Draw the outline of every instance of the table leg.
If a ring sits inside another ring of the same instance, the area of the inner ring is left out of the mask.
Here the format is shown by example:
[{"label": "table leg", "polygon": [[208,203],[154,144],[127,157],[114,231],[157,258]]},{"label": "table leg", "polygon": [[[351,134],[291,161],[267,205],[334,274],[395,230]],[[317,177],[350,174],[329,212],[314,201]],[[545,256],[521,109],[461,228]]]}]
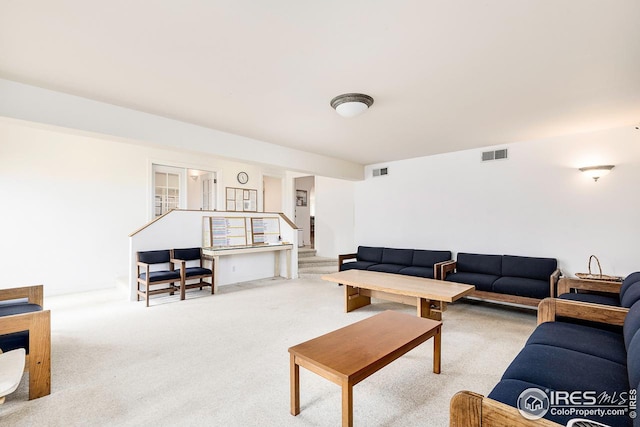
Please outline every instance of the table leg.
[{"label": "table leg", "polygon": [[342,384],[342,427],[353,427],[353,386],[348,380],[344,380]]},{"label": "table leg", "polygon": [[431,319],[439,321],[443,320],[442,319],[442,312],[438,310],[431,310],[432,301],[424,298],[417,298],[417,316],[419,317]]},{"label": "table leg", "polygon": [[436,333],[433,338],[434,340],[433,372],[440,375],[441,369],[441,326],[437,328]]},{"label": "table leg", "polygon": [[288,279],[292,278],[291,273],[291,249],[287,249],[286,252],[286,262],[287,274],[286,278]]},{"label": "table leg", "polygon": [[279,277],[280,275],[280,251],[275,251],[274,254],[275,263],[274,266],[274,277]]},{"label": "table leg", "polygon": [[212,259],[213,280],[213,288],[217,290],[218,282],[218,268],[220,264],[219,260],[219,256],[213,256]]},{"label": "table leg", "polygon": [[353,286],[345,285],[345,312],[349,312],[361,307],[371,304],[371,298],[359,294],[359,289]]},{"label": "table leg", "polygon": [[299,366],[295,362],[295,357],[292,353],[290,356],[290,382],[291,414],[295,416],[300,413],[300,397],[299,388],[300,384],[299,371]]}]

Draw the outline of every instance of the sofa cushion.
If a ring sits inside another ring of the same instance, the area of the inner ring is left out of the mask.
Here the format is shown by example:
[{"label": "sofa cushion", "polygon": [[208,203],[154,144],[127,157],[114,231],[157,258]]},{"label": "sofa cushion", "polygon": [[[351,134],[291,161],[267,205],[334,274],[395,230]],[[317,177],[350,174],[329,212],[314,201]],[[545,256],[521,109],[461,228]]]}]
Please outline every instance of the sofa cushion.
[{"label": "sofa cushion", "polygon": [[640,282],[640,272],[634,272],[626,277],[623,281],[620,291],[621,296],[622,295],[626,292],[627,288],[637,282]]},{"label": "sofa cushion", "polygon": [[625,366],[627,362],[627,355],[622,334],[598,328],[590,327],[577,324],[557,321],[553,322],[546,322],[538,325],[527,341],[527,344],[541,344],[563,348],[576,351],[610,360]]},{"label": "sofa cushion", "polygon": [[418,277],[429,278],[433,279],[434,277],[433,268],[429,267],[412,266],[410,267],[405,267],[400,270],[399,274],[414,276]]},{"label": "sofa cushion", "polygon": [[441,262],[451,260],[451,252],[449,251],[416,250],[414,250],[412,263],[411,264],[412,266],[432,268],[434,264]]},{"label": "sofa cushion", "polygon": [[39,305],[26,302],[20,302],[18,303],[8,303],[0,305],[0,317],[5,316],[27,313],[39,311],[42,311],[42,307]]},{"label": "sofa cushion", "polygon": [[621,288],[620,299],[620,304],[622,307],[629,308],[633,305],[638,301],[640,301],[640,281],[636,281],[631,283],[631,285],[626,287],[624,294]]},{"label": "sofa cushion", "polygon": [[383,250],[381,262],[383,264],[395,264],[399,265],[408,266],[412,265],[414,250],[412,249],[402,249],[384,248]]},{"label": "sofa cushion", "polygon": [[[543,385],[514,379],[503,379],[497,384],[488,396],[490,398],[515,408],[517,407],[517,401],[521,393],[525,390],[531,388],[537,388],[546,391],[547,387]],[[615,427],[629,426],[631,424],[629,418],[625,416],[613,415],[606,415],[602,417],[588,416],[589,419],[603,423],[608,426]],[[549,410],[543,418],[566,426],[570,420],[577,417],[574,415],[559,415]]]},{"label": "sofa cushion", "polygon": [[489,255],[465,253],[458,253],[456,264],[456,271],[461,272],[476,273],[497,276],[502,276],[502,255]]},{"label": "sofa cushion", "polygon": [[542,258],[518,256],[504,255],[502,259],[502,276],[508,276],[526,278],[549,281],[550,277],[557,268],[557,260],[553,258]]},{"label": "sofa cushion", "polygon": [[138,261],[149,264],[167,263],[170,262],[170,250],[155,250],[157,251],[152,251],[138,252]]},{"label": "sofa cushion", "polygon": [[405,267],[404,265],[392,264],[386,264],[380,263],[382,264],[375,264],[367,268],[367,270],[372,271],[391,273],[398,273]]},{"label": "sofa cushion", "polygon": [[605,391],[611,394],[615,392],[624,392],[629,390],[629,382],[626,366],[606,359],[572,350],[554,346],[535,344],[530,344],[525,346],[512,362],[503,375],[502,379],[516,379],[542,385],[548,388],[556,390],[574,391],[594,390],[599,393]]},{"label": "sofa cushion", "polygon": [[620,302],[618,296],[613,296],[597,294],[587,293],[568,293],[558,296],[559,300],[560,299],[598,304],[614,306],[620,306]]},{"label": "sofa cushion", "polygon": [[550,284],[549,280],[541,280],[518,277],[499,277],[493,284],[493,292],[542,299],[550,296]]},{"label": "sofa cushion", "polygon": [[380,263],[382,259],[383,247],[377,247],[359,246],[357,253],[357,261],[362,261],[374,263]]},{"label": "sofa cushion", "polygon": [[359,261],[355,261],[353,262],[348,262],[341,264],[339,270],[342,271],[353,269],[366,270],[371,266],[377,264],[373,262]]},{"label": "sofa cushion", "polygon": [[632,339],[638,330],[640,330],[640,301],[631,307],[629,311],[625,317],[623,328],[623,332],[625,344],[628,350],[629,345]]},{"label": "sofa cushion", "polygon": [[449,273],[446,277],[446,280],[449,281],[466,284],[473,285],[476,287],[476,290],[485,291],[492,291],[492,285],[499,277],[494,275],[482,274],[463,272],[457,272],[453,273]]},{"label": "sofa cushion", "polygon": [[627,363],[628,375],[629,383],[636,386],[640,383],[640,332],[636,332],[633,338],[632,338],[628,347],[627,359]]}]

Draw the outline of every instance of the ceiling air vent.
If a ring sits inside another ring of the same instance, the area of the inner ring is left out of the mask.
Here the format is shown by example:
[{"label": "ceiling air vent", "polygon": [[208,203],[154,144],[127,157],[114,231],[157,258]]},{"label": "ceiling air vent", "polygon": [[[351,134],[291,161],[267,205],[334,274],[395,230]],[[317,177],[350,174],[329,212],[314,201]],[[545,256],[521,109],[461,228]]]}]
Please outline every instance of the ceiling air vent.
[{"label": "ceiling air vent", "polygon": [[507,159],[508,157],[508,152],[506,148],[504,149],[499,149],[499,150],[483,152],[482,155],[482,160],[483,162],[487,161],[496,160]]},{"label": "ceiling air vent", "polygon": [[373,169],[373,175],[374,177],[386,175],[388,174],[388,170],[385,166],[385,168],[381,168]]}]

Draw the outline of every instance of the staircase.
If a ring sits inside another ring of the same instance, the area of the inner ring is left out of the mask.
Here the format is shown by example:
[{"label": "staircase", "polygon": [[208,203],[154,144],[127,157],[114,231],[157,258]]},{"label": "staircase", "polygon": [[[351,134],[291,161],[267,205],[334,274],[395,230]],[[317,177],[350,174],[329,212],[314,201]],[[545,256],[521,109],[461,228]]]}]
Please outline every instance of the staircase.
[{"label": "staircase", "polygon": [[316,257],[316,251],[307,246],[302,248],[298,248],[298,269],[299,277],[303,278],[305,277],[309,278],[318,277],[324,274],[332,273],[338,271],[338,260],[333,258]]}]

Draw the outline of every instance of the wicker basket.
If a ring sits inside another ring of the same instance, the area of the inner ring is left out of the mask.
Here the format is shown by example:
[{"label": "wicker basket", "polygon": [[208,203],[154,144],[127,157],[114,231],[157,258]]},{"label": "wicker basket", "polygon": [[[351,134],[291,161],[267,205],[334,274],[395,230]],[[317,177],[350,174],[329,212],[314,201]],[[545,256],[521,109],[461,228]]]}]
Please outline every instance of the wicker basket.
[{"label": "wicker basket", "polygon": [[[595,255],[590,255],[588,263],[588,267],[589,273],[575,273],[576,276],[581,279],[596,280],[617,282],[621,282],[623,279],[623,277],[617,276],[613,276],[602,274],[601,266],[598,259]],[[592,274],[591,269],[591,260],[595,258],[599,272],[598,274]]]}]

